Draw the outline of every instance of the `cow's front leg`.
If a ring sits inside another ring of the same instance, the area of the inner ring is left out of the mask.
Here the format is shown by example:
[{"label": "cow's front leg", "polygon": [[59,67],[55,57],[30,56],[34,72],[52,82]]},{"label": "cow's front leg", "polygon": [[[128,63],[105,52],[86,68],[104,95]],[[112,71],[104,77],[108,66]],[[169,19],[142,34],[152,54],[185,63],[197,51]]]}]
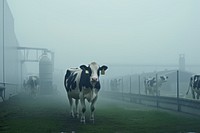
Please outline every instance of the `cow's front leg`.
[{"label": "cow's front leg", "polygon": [[90,119],[94,124],[94,113],[95,109],[94,104],[96,103],[97,97],[97,95],[92,101],[91,105],[90,106],[91,113],[90,118]]},{"label": "cow's front leg", "polygon": [[75,100],[76,108],[76,117],[79,118],[79,114],[78,107],[79,99],[77,99]]},{"label": "cow's front leg", "polygon": [[81,118],[80,122],[85,124],[85,116],[86,108],[85,101],[84,97],[81,97],[80,100],[82,109],[81,112]]}]

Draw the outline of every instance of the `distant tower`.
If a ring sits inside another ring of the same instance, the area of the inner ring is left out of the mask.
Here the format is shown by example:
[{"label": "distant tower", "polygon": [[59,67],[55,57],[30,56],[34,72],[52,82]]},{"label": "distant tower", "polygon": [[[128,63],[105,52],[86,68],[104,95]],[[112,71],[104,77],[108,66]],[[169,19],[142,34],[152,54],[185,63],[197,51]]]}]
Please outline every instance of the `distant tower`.
[{"label": "distant tower", "polygon": [[184,54],[180,54],[179,57],[179,70],[184,71],[185,71],[185,55]]}]

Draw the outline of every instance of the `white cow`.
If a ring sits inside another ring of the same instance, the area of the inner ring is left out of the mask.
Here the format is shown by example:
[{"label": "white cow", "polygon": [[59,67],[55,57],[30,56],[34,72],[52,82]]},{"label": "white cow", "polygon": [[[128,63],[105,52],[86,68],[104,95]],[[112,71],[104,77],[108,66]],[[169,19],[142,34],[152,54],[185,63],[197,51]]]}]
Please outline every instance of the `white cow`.
[{"label": "white cow", "polygon": [[76,117],[78,117],[78,107],[79,99],[80,99],[82,111],[81,116],[81,122],[84,123],[85,123],[85,115],[86,109],[85,100],[86,98],[88,102],[91,103],[90,107],[91,113],[90,120],[94,122],[94,112],[95,108],[94,106],[98,96],[98,93],[100,89],[100,83],[99,79],[100,73],[101,71],[101,74],[104,74],[108,67],[104,65],[100,67],[97,63],[93,62],[87,66],[83,65],[80,66],[80,68],[68,69],[65,75],[64,81],[64,85],[66,89],[68,96],[69,102],[70,104],[71,116],[74,117],[73,104],[73,99],[75,99],[76,107]]},{"label": "white cow", "polygon": [[153,96],[157,95],[155,94],[160,95],[160,90],[159,89],[162,85],[162,83],[166,82],[168,78],[168,76],[162,76],[158,77],[157,81],[156,82],[156,77],[154,77],[148,78],[144,80],[145,91],[146,95],[147,93],[151,95],[155,95]]}]

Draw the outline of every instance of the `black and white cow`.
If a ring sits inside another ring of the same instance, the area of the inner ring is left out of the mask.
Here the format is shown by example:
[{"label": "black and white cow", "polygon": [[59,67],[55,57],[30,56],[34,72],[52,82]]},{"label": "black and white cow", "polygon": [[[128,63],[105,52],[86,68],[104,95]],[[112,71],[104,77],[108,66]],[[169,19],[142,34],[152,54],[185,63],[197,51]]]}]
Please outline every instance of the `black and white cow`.
[{"label": "black and white cow", "polygon": [[190,79],[188,90],[186,93],[186,96],[191,88],[191,90],[193,99],[195,99],[195,92],[196,94],[196,98],[199,99],[200,91],[200,75],[193,75]]},{"label": "black and white cow", "polygon": [[162,85],[162,83],[166,82],[168,78],[168,76],[161,76],[159,77],[158,78],[156,82],[156,77],[154,77],[148,78],[144,80],[145,93],[147,94],[147,93],[151,95],[157,95],[155,94],[160,95],[160,90],[159,89]]},{"label": "black and white cow", "polygon": [[30,96],[35,98],[36,97],[39,90],[39,80],[38,76],[29,76],[28,79],[24,80],[23,86],[24,86],[25,91],[29,93]]},{"label": "black and white cow", "polygon": [[73,104],[73,99],[75,99],[76,107],[76,116],[77,118],[79,114],[78,111],[78,107],[79,99],[80,99],[82,111],[81,116],[81,122],[84,123],[85,123],[85,115],[86,109],[85,100],[86,98],[88,102],[91,103],[90,108],[91,111],[90,120],[94,122],[94,112],[95,108],[94,105],[98,97],[98,93],[100,89],[100,83],[99,79],[100,73],[100,71],[102,75],[104,74],[108,67],[104,65],[100,67],[97,63],[93,62],[87,66],[85,65],[81,65],[80,68],[76,68],[68,69],[66,72],[64,80],[64,85],[66,89],[68,96],[69,102],[70,104],[71,116],[74,117]]}]

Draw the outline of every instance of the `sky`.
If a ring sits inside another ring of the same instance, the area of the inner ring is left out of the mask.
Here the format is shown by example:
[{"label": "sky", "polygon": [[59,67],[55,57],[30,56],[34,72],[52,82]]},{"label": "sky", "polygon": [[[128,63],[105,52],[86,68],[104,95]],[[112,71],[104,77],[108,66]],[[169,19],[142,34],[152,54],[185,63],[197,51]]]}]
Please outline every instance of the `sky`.
[{"label": "sky", "polygon": [[200,0],[7,0],[14,18],[15,26],[15,32],[20,46],[46,48],[55,52],[55,68],[64,69],[70,66],[78,66],[81,64],[88,64],[94,60],[100,64],[110,64],[114,63],[121,64],[178,64],[179,54],[185,54],[187,64],[200,64],[198,61],[200,45]]}]

